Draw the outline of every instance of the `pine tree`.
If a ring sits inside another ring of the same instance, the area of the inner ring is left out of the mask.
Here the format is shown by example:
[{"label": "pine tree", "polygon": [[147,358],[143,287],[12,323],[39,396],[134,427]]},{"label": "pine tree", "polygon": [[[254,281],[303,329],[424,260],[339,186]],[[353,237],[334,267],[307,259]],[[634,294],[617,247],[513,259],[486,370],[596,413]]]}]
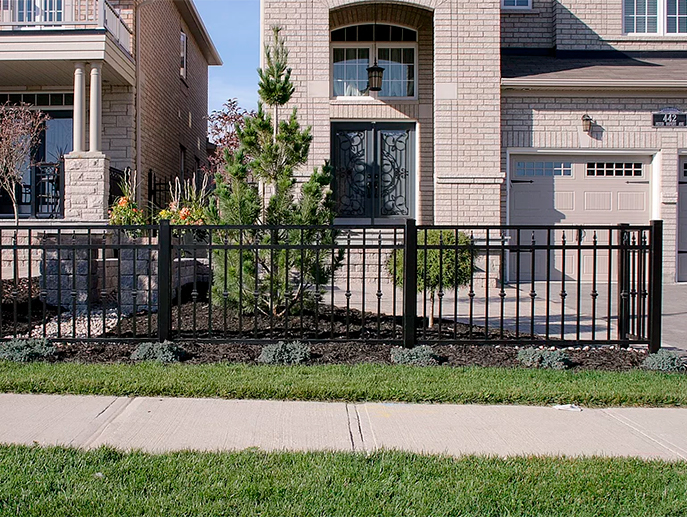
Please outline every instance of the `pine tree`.
[{"label": "pine tree", "polygon": [[[309,244],[333,245],[337,234],[330,227],[334,220],[335,208],[331,190],[332,170],[328,163],[314,172],[298,191],[295,171],[307,162],[312,138],[311,129],[300,127],[295,107],[287,120],[278,121],[279,108],[288,103],[295,90],[290,78],[291,72],[287,65],[288,53],[278,27],[273,29],[273,47],[266,47],[266,68],[259,71],[259,92],[261,100],[256,115],[247,118],[243,128],[236,128],[240,148],[233,154],[227,152],[225,156],[226,177],[218,175],[216,195],[222,224],[251,226],[243,231],[224,231],[217,239],[226,244],[247,246],[254,244],[287,246],[292,249],[232,250],[218,251],[214,259],[215,269],[213,295],[214,303],[240,305],[239,309],[245,312],[269,312],[280,317],[300,303],[320,295],[317,288],[326,285],[342,259],[341,255],[293,247]],[[270,199],[264,199],[251,179],[269,187]],[[263,105],[274,107],[273,117],[264,111]],[[283,227],[278,230],[266,230],[258,225]],[[303,225],[301,229],[284,228],[284,226]]]}]

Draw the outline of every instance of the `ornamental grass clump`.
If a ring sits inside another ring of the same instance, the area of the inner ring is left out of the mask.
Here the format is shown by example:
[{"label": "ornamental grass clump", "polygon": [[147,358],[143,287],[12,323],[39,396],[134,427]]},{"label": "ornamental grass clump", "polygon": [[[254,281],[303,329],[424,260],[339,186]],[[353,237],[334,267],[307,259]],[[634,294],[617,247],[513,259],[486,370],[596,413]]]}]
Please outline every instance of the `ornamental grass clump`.
[{"label": "ornamental grass clump", "polygon": [[303,364],[310,360],[311,356],[311,352],[310,347],[301,343],[296,341],[290,343],[280,342],[276,344],[264,346],[258,360],[259,363],[273,365],[285,365],[290,366]]},{"label": "ornamental grass clump", "polygon": [[131,360],[145,362],[155,362],[167,364],[181,362],[187,355],[185,351],[180,347],[169,342],[160,343],[158,342],[141,343],[131,355]]},{"label": "ornamental grass clump", "polygon": [[534,348],[520,349],[517,356],[518,361],[524,366],[530,368],[561,370],[569,369],[572,365],[572,362],[566,352],[561,350],[545,350]]},{"label": "ornamental grass clump", "polygon": [[14,339],[0,344],[0,360],[22,363],[26,363],[47,360],[55,356],[57,349],[45,339]]},{"label": "ornamental grass clump", "polygon": [[440,362],[440,358],[430,346],[419,346],[411,349],[396,347],[392,348],[391,353],[391,360],[394,364],[416,366],[437,366]]},{"label": "ornamental grass clump", "polygon": [[667,373],[674,373],[687,372],[687,359],[686,359],[675,352],[661,349],[658,353],[649,355],[644,361],[642,365],[643,368],[649,370]]}]

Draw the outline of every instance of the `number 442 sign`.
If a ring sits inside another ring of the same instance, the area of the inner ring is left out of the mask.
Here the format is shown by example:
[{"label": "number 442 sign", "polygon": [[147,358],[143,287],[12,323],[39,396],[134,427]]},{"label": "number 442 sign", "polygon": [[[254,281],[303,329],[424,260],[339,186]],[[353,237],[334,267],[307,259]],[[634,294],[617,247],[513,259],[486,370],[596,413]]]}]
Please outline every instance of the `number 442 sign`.
[{"label": "number 442 sign", "polygon": [[657,113],[653,113],[653,127],[687,127],[687,114],[675,108],[666,108]]}]

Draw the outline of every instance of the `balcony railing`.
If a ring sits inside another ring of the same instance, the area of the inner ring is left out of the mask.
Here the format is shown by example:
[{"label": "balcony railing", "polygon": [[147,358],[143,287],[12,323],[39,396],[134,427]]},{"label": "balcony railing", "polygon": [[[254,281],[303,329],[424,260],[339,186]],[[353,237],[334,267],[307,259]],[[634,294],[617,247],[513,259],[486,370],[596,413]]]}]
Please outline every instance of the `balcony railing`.
[{"label": "balcony railing", "polygon": [[0,0],[0,30],[37,30],[60,29],[107,29],[127,52],[131,54],[132,31],[123,19],[119,11],[114,8],[107,0]]}]

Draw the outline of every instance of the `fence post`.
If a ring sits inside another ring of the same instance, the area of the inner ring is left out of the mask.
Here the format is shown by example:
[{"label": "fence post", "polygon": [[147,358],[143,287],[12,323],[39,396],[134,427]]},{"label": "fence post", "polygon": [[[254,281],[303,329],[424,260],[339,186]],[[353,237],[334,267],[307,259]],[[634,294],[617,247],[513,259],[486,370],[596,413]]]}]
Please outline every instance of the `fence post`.
[{"label": "fence post", "polygon": [[415,219],[408,219],[405,224],[404,247],[403,295],[404,303],[403,319],[404,331],[404,346],[407,348],[413,348],[416,344],[417,296],[417,231]]},{"label": "fence post", "polygon": [[650,299],[649,304],[649,350],[651,354],[656,353],[661,349],[662,343],[662,316],[663,294],[663,220],[655,220],[651,222],[651,231],[649,265],[650,269],[649,276]]},{"label": "fence post", "polygon": [[160,342],[168,341],[171,334],[171,317],[172,295],[171,289],[172,263],[172,246],[171,229],[169,220],[162,219],[160,221],[158,237],[158,338]]},{"label": "fence post", "polygon": [[618,232],[618,317],[618,338],[621,342],[629,340],[630,322],[630,288],[629,239],[630,235],[628,230],[629,224],[620,224]]}]

